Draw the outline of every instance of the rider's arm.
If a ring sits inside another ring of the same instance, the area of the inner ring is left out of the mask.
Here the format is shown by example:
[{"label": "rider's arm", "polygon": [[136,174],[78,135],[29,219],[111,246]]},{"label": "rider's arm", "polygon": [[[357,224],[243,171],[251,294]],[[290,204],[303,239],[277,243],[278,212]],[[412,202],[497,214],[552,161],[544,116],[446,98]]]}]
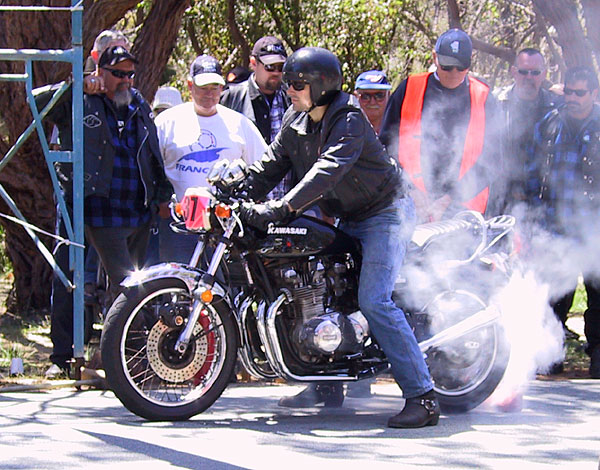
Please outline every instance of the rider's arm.
[{"label": "rider's arm", "polygon": [[305,210],[334,188],[360,157],[363,147],[367,120],[360,110],[350,111],[346,110],[337,116],[333,117],[329,124],[329,128],[324,130],[327,136],[316,161],[297,184],[286,194],[285,198],[295,210]]}]

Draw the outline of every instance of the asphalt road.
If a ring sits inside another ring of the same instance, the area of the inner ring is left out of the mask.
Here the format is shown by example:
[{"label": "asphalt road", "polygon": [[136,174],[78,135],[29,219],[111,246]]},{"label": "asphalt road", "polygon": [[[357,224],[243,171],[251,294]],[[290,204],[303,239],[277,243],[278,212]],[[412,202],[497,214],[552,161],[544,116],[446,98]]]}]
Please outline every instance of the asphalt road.
[{"label": "asphalt road", "polygon": [[398,430],[385,428],[387,418],[401,409],[403,403],[394,384],[377,384],[372,387],[375,394],[371,399],[347,399],[341,409],[312,408],[300,411],[278,408],[278,397],[297,392],[301,387],[275,385],[259,386],[238,385],[230,387],[208,411],[184,423],[148,423],[128,412],[111,392],[60,390],[45,392],[0,394],[0,469],[218,469],[345,469],[522,469],[599,469],[600,443],[600,380],[530,382],[521,412],[502,412],[484,406],[463,415],[442,416],[438,426],[414,430]]}]

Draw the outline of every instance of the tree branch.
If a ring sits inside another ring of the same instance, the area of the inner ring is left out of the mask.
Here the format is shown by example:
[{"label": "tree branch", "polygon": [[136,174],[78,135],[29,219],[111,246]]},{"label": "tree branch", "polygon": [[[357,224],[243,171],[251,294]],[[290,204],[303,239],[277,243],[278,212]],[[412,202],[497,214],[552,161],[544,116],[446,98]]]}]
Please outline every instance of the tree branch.
[{"label": "tree branch", "polygon": [[462,29],[460,17],[460,11],[456,0],[447,0],[448,20],[449,25],[450,29],[455,28]]},{"label": "tree branch", "polygon": [[576,5],[570,0],[532,0],[534,6],[547,21],[549,23],[554,26],[557,32],[556,42],[561,46],[565,63],[568,68],[577,65],[592,66],[593,63],[590,48],[578,18]]},{"label": "tree branch", "polygon": [[235,17],[235,0],[227,0],[227,4],[228,8],[227,15],[228,26],[234,43],[241,49],[242,61],[242,65],[247,67],[249,63],[250,53],[250,48],[247,39],[243,35],[240,30]]},{"label": "tree branch", "polygon": [[198,40],[196,29],[193,23],[193,19],[188,19],[185,23],[185,28],[187,33],[189,37],[194,51],[196,56],[200,55],[202,53],[202,49]]},{"label": "tree branch", "polygon": [[159,85],[163,72],[176,42],[183,15],[189,4],[189,0],[154,0],[150,11],[135,41],[131,51],[141,60],[136,69],[136,86],[147,100],[151,101]]}]

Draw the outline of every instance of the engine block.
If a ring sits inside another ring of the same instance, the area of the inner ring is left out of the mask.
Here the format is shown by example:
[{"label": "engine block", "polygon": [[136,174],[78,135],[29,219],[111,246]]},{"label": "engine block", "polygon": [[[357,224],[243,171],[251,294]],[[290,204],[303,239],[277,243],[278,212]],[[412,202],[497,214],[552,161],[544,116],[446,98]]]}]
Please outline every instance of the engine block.
[{"label": "engine block", "polygon": [[302,315],[303,321],[306,321],[316,316],[319,316],[325,313],[324,301],[325,291],[325,281],[315,286],[306,286],[293,289],[293,296],[295,304]]}]

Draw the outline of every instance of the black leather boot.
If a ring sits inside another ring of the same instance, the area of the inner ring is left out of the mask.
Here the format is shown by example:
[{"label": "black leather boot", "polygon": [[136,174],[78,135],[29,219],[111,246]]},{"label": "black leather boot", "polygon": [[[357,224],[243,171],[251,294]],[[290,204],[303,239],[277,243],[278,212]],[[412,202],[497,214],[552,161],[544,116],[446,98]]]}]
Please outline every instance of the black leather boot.
[{"label": "black leather boot", "polygon": [[407,399],[404,409],[398,414],[388,420],[388,427],[397,428],[418,428],[426,426],[433,426],[438,424],[440,413],[440,408],[434,391],[432,390],[422,395],[417,397]]},{"label": "black leather boot", "polygon": [[325,407],[341,407],[344,399],[343,388],[343,383],[337,383],[311,384],[301,392],[294,396],[281,398],[278,404],[283,407],[298,408],[303,408],[312,407],[317,405],[323,403]]}]

